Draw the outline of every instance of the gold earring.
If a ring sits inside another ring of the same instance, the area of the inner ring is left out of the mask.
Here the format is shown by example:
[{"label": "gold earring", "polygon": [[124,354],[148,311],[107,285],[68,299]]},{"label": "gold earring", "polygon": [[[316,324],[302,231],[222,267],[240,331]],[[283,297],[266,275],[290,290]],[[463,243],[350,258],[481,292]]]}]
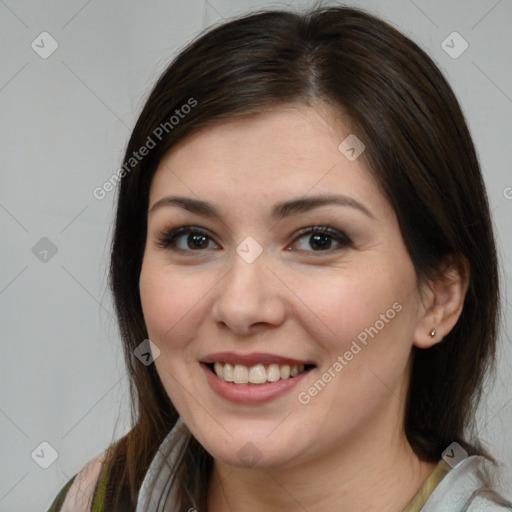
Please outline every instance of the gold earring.
[{"label": "gold earring", "polygon": [[432,338],[435,337],[436,333],[436,330],[434,329],[432,329],[430,333],[430,335]]}]

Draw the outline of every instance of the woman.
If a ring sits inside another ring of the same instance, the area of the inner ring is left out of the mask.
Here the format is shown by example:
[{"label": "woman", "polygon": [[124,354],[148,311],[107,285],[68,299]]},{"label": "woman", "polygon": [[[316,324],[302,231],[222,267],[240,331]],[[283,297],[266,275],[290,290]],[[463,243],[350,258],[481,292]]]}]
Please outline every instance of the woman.
[{"label": "woman", "polygon": [[131,431],[72,479],[57,497],[51,510],[157,511],[297,510],[406,511],[512,510],[512,504],[495,492],[494,461],[471,433],[485,372],[492,367],[496,349],[499,292],[495,248],[486,193],[472,141],[455,95],[428,55],[386,23],[357,9],[326,7],[304,14],[276,11],[257,12],[213,28],[186,47],[158,80],[132,132],[122,169],[112,250],[110,278],[132,386],[135,422]]}]

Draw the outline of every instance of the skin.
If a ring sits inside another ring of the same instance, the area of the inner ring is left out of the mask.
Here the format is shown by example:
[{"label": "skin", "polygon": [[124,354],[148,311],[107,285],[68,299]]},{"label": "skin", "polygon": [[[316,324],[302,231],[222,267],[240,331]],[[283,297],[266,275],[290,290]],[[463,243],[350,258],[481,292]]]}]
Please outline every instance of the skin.
[{"label": "skin", "polygon": [[[148,233],[140,280],[140,295],[149,336],[161,352],[155,363],[166,391],[189,429],[214,458],[214,469],[208,492],[208,512],[243,511],[402,511],[437,464],[419,461],[408,443],[402,427],[413,345],[426,348],[442,340],[460,316],[467,282],[464,272],[451,266],[436,283],[419,283],[401,235],[394,211],[365,165],[364,155],[350,162],[337,147],[350,132],[350,121],[322,103],[310,106],[291,104],[203,129],[178,143],[161,162],[151,184],[149,207],[166,196],[177,195],[211,202],[220,210],[221,218],[207,217],[172,205],[158,208],[148,214]],[[315,362],[317,367],[291,392],[264,404],[233,404],[218,396],[209,386],[198,363],[208,354],[225,350],[243,353],[266,352]],[[306,405],[297,400],[300,392],[307,391],[350,347],[352,342],[397,302],[402,308]],[[273,204],[293,199],[335,193],[357,200],[370,214],[350,206],[326,205],[276,221],[270,217]],[[158,240],[170,227],[197,226],[210,233],[203,248],[190,250],[186,234],[179,237],[178,248],[158,246]],[[298,229],[325,225],[345,233],[352,243],[343,247],[327,236],[328,248],[319,252],[308,234],[297,237]],[[235,252],[238,245],[250,235],[264,248],[259,258],[249,264]],[[249,441],[260,458],[254,466],[247,466],[236,453]]]}]

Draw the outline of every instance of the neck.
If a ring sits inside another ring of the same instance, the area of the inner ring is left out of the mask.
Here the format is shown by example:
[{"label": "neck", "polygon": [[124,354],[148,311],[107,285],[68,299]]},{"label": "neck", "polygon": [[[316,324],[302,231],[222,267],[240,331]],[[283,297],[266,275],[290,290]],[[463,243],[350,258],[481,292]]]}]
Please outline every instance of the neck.
[{"label": "neck", "polygon": [[437,464],[420,461],[411,449],[402,430],[392,421],[394,430],[382,430],[382,422],[373,427],[368,425],[349,440],[328,452],[294,466],[261,468],[237,468],[215,461],[208,491],[208,512],[228,512],[234,510],[243,510],[247,512],[284,512],[302,510],[311,512],[364,510],[370,512],[403,512]]}]

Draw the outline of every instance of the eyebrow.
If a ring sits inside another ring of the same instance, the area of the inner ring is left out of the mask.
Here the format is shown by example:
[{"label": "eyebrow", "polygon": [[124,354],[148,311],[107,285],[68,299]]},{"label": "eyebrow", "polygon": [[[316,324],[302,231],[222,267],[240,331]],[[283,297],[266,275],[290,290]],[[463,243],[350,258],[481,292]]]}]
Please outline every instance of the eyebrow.
[{"label": "eyebrow", "polygon": [[[277,204],[273,207],[271,215],[273,219],[280,220],[286,217],[299,214],[323,206],[333,204],[353,208],[360,211],[374,220],[374,216],[363,204],[351,197],[343,195],[338,195],[325,194],[309,197],[303,197],[282,202]],[[188,197],[176,196],[167,196],[154,203],[147,213],[149,214],[165,206],[176,206],[191,212],[208,217],[214,217],[221,218],[220,210],[212,204],[205,201]]]}]

